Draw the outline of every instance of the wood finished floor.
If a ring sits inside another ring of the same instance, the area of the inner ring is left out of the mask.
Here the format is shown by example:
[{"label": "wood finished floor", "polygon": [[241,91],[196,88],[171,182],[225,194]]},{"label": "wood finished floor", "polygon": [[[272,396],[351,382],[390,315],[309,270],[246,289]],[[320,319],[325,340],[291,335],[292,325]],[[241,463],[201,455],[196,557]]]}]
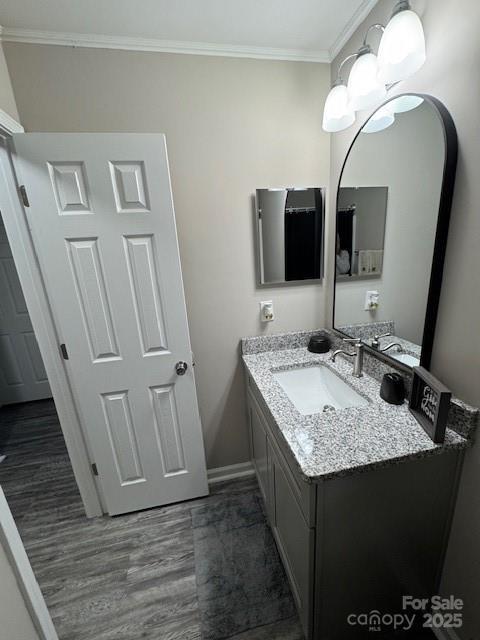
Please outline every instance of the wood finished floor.
[{"label": "wood finished floor", "polygon": [[[256,483],[251,479],[214,485],[211,495],[207,498],[117,517],[86,519],[52,400],[0,408],[0,452],[8,455],[0,467],[0,480],[59,636],[60,640],[202,640],[197,596],[191,508],[201,505],[203,501],[221,501],[225,496],[252,490]],[[301,640],[297,619],[290,619],[241,633],[232,640]]]}]

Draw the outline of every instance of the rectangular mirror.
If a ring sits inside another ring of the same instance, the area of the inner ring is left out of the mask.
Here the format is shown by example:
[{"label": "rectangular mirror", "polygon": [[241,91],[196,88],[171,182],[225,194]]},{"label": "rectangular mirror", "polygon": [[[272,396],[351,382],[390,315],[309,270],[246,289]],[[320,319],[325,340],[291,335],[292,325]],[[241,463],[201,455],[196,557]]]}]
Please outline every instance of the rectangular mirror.
[{"label": "rectangular mirror", "polygon": [[324,190],[318,187],[304,188],[293,188],[257,189],[256,194],[255,222],[257,262],[257,285],[269,285],[317,282],[323,277],[324,202]]},{"label": "rectangular mirror", "polygon": [[423,366],[428,369],[430,363],[443,268],[456,163],[456,133],[451,117],[441,103],[427,96],[403,95],[391,100],[377,110],[358,133],[351,146],[343,166],[337,196],[336,231],[334,328],[345,336],[362,339],[377,356],[402,367]]}]

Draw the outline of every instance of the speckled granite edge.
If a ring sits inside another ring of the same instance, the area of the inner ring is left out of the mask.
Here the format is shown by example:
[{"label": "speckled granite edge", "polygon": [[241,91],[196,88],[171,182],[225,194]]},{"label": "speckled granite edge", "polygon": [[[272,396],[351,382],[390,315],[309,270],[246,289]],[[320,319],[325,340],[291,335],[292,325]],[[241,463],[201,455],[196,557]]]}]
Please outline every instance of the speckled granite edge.
[{"label": "speckled granite edge", "polygon": [[454,430],[463,437],[473,440],[475,438],[476,430],[480,422],[480,410],[471,406],[457,398],[453,397],[451,401],[447,423],[447,427]]},{"label": "speckled granite edge", "polygon": [[338,327],[339,330],[353,337],[358,337],[364,340],[370,339],[377,335],[385,333],[394,333],[394,321],[377,321],[379,322],[362,323],[351,325],[343,325]]},{"label": "speckled granite edge", "polygon": [[293,349],[307,346],[309,341],[310,337],[322,331],[320,328],[316,330],[289,332],[280,334],[273,334],[261,336],[246,337],[241,340],[241,351],[243,355],[249,355],[269,351],[285,349]]},{"label": "speckled granite edge", "polygon": [[[344,347],[341,336],[332,330],[326,329],[317,329],[313,330],[290,332],[265,336],[246,337],[241,340],[241,350],[243,355],[250,355],[270,351],[301,348],[306,347],[311,336],[323,331],[328,334],[332,341],[332,350]],[[480,410],[453,396],[451,403],[447,426],[465,438],[473,439],[477,427],[480,422]],[[380,382],[385,373],[398,371],[404,377],[407,393],[410,394],[412,375],[401,369],[397,369],[393,364],[388,364],[369,353],[365,353],[364,362],[364,371],[373,378]],[[375,323],[376,327],[383,323]]]},{"label": "speckled granite edge", "polygon": [[[394,321],[382,321],[378,322],[350,325],[344,325],[337,328],[350,336],[359,338],[365,341],[369,344],[372,339],[377,335],[388,333],[391,335],[380,339],[380,349],[393,342],[401,345],[403,353],[416,357],[420,360],[421,352],[421,346],[417,344],[396,335],[395,330],[395,325]],[[392,351],[387,353],[393,357]]]}]

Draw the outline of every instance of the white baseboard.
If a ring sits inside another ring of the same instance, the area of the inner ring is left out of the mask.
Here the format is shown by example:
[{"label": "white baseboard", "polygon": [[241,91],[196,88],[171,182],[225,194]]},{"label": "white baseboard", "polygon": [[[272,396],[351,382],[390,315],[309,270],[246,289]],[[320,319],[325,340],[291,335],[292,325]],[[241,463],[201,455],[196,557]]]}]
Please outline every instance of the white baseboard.
[{"label": "white baseboard", "polygon": [[459,635],[452,629],[432,629],[434,634],[438,640],[461,640]]},{"label": "white baseboard", "polygon": [[213,484],[219,482],[251,476],[255,473],[252,463],[250,461],[246,462],[207,470],[208,483]]}]

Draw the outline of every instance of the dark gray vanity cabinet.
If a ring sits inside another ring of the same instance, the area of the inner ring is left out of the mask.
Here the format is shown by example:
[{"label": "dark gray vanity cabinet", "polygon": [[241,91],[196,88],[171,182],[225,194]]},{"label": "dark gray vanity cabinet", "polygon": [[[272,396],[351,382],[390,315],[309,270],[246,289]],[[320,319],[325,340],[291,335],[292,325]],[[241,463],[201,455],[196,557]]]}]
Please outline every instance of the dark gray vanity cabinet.
[{"label": "dark gray vanity cabinet", "polygon": [[265,423],[261,416],[261,412],[255,406],[256,402],[253,398],[249,406],[250,440],[252,460],[256,473],[260,490],[267,508],[268,514],[270,515],[269,482],[268,473],[268,449],[267,428]]},{"label": "dark gray vanity cabinet", "polygon": [[286,458],[287,453],[282,451],[271,432],[268,423],[256,397],[249,390],[248,403],[250,438],[252,457],[261,493],[264,498],[269,522],[288,577],[303,629],[307,638],[312,637],[313,623],[313,564],[315,537],[315,498],[316,486],[305,483],[292,468]]},{"label": "dark gray vanity cabinet", "polygon": [[271,496],[270,519],[271,527],[290,582],[293,596],[296,603],[302,625],[307,637],[311,635],[312,621],[312,611],[313,573],[311,563],[313,556],[315,540],[315,529],[308,526],[295,495],[291,474],[279,450],[271,440],[268,444],[269,464],[269,476]]},{"label": "dark gray vanity cabinet", "polygon": [[[402,612],[402,596],[407,595],[427,599],[437,592],[456,496],[463,452],[452,450],[422,459],[412,460],[369,471],[309,483],[302,477],[291,452],[270,415],[261,395],[248,375],[247,380],[247,397],[252,458],[274,538],[289,580],[301,623],[307,640],[344,640],[370,637],[368,630],[348,623],[350,615],[377,610],[383,613]],[[418,630],[423,627],[423,617],[420,612],[417,616]]]}]

